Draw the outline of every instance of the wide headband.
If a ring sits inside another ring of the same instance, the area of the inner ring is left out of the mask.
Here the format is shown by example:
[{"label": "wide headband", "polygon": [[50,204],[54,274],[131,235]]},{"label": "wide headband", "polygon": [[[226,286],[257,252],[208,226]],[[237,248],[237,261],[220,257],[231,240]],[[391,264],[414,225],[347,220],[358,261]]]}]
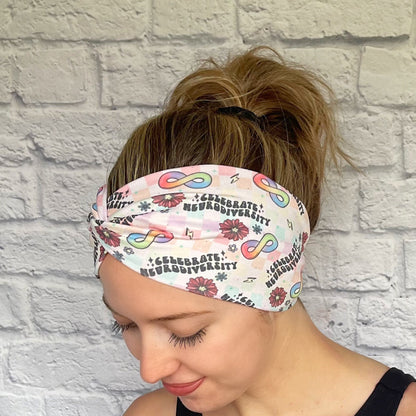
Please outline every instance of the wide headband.
[{"label": "wide headband", "polygon": [[127,184],[107,197],[106,185],[100,188],[89,218],[91,235],[94,246],[95,272],[98,276],[100,266],[107,253],[141,275],[171,286],[197,294],[270,311],[284,311],[293,306],[302,289],[301,272],[304,264],[303,251],[309,236],[309,219],[303,203],[284,188],[263,174],[235,167],[216,165],[201,165],[170,169],[145,176]]}]

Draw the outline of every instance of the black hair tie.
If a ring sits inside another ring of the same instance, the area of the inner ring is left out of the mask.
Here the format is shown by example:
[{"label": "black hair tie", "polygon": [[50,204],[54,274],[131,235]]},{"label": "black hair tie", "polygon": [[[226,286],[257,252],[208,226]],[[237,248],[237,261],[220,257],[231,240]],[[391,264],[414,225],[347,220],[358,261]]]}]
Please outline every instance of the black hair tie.
[{"label": "black hair tie", "polygon": [[247,109],[241,107],[235,106],[230,106],[228,107],[221,107],[217,109],[217,113],[235,116],[239,118],[243,118],[254,122],[260,126],[258,127],[264,128],[267,122],[267,118],[266,115],[258,116],[253,112]]}]

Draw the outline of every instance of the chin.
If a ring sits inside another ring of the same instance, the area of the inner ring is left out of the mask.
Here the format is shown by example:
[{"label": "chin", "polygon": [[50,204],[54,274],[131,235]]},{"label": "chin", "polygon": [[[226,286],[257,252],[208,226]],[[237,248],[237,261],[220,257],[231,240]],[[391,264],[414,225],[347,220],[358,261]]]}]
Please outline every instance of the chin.
[{"label": "chin", "polygon": [[217,411],[223,409],[232,403],[232,399],[228,401],[222,397],[216,399],[214,395],[208,398],[194,397],[190,396],[184,396],[179,398],[185,406],[191,411],[203,414],[203,413]]}]

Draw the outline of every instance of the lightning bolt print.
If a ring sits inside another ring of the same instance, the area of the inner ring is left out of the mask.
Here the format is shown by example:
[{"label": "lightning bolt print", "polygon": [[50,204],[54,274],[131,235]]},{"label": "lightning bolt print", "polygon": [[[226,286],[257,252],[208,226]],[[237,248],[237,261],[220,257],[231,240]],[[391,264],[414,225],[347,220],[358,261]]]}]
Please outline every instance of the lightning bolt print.
[{"label": "lightning bolt print", "polygon": [[239,175],[238,173],[230,177],[231,181],[230,183],[234,183],[238,181],[239,179]]}]

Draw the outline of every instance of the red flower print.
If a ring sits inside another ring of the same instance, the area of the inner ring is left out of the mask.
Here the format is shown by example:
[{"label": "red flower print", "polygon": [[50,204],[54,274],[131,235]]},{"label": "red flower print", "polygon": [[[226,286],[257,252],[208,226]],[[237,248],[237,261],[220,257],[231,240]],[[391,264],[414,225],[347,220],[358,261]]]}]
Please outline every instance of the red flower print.
[{"label": "red flower print", "polygon": [[184,198],[185,200],[185,197],[183,193],[175,193],[171,194],[168,194],[160,195],[153,197],[152,198],[154,203],[160,206],[166,207],[167,208],[171,208],[176,206],[181,203]]},{"label": "red flower print", "polygon": [[102,240],[107,244],[111,246],[116,247],[120,245],[120,235],[114,232],[100,226],[96,226],[95,228],[97,232],[101,239]]},{"label": "red flower print", "polygon": [[102,262],[104,260],[106,253],[104,247],[100,245],[99,248],[100,250],[98,262]]},{"label": "red flower print", "polygon": [[249,231],[247,227],[241,222],[237,219],[232,220],[228,219],[219,224],[222,234],[228,239],[236,241],[242,239],[248,235]]},{"label": "red flower print", "polygon": [[212,297],[216,295],[218,290],[215,284],[212,279],[206,279],[202,277],[195,278],[190,278],[186,288],[188,291],[208,297]]},{"label": "red flower print", "polygon": [[283,303],[287,293],[283,288],[277,288],[273,290],[270,295],[269,300],[272,307],[277,307],[281,305]]}]

